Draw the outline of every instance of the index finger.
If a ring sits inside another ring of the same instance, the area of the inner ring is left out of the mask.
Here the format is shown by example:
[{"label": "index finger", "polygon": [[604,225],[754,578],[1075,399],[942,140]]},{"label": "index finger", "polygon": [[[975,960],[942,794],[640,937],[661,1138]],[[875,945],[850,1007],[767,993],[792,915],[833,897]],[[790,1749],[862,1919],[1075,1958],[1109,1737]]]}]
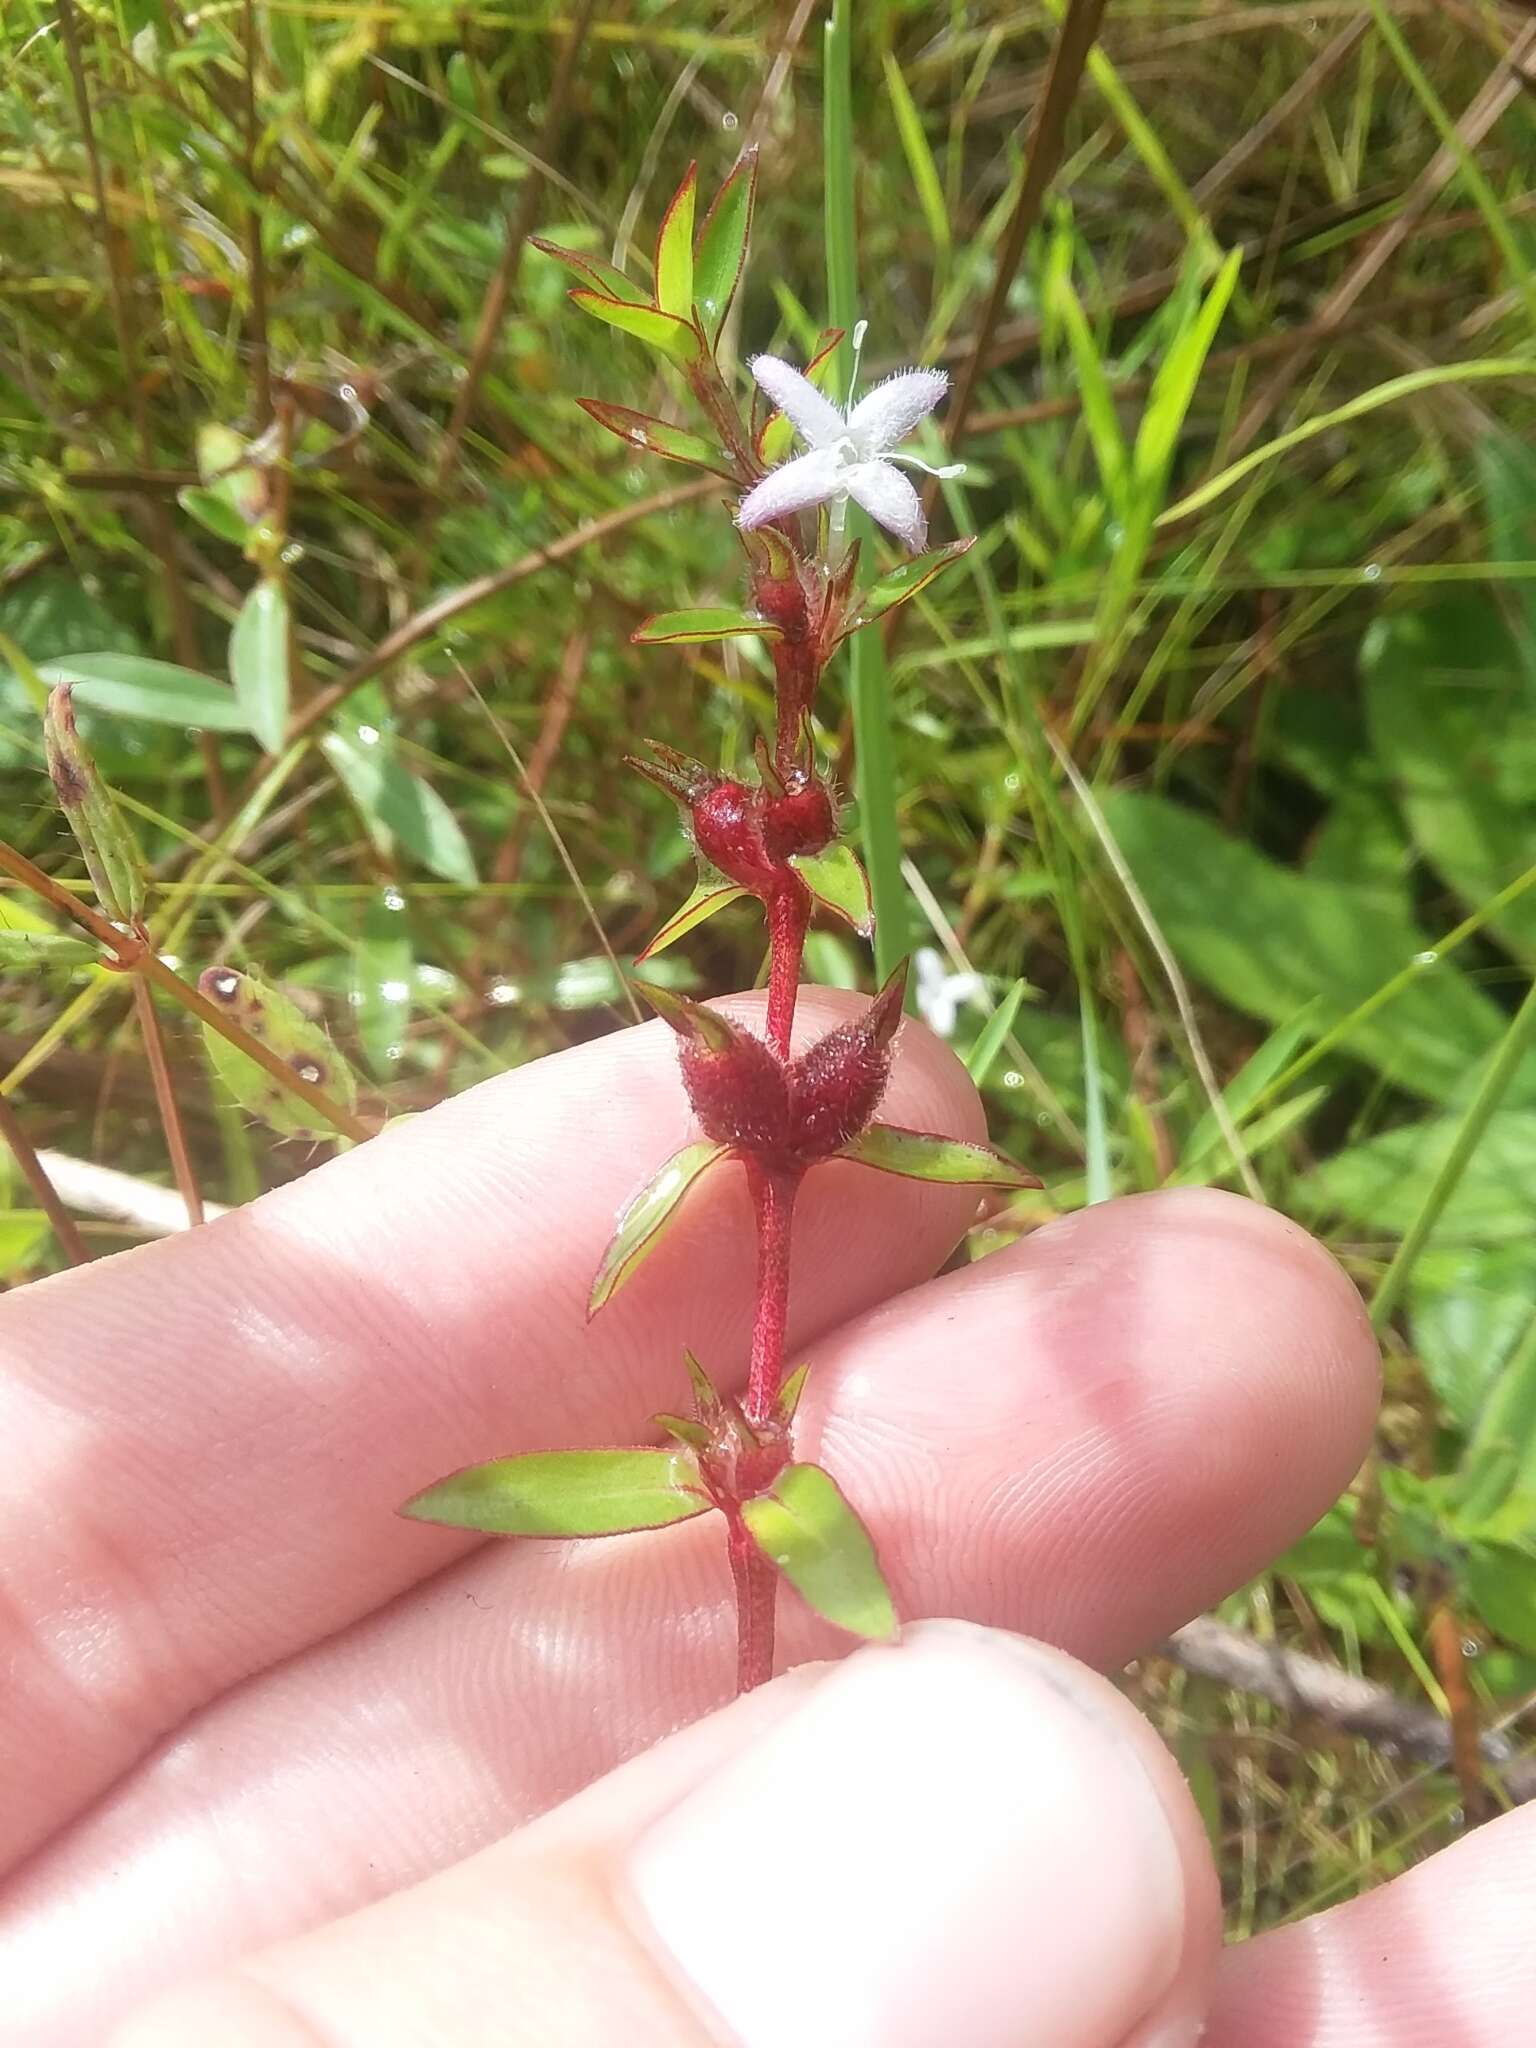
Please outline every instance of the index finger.
[{"label": "index finger", "polygon": [[[475,1459],[541,1446],[633,1439],[653,1407],[677,1403],[684,1343],[727,1383],[743,1365],[749,1333],[754,1238],[739,1169],[721,1166],[700,1183],[662,1249],[589,1328],[586,1292],[620,1206],[692,1130],[666,1027],[651,1025],[566,1052],[482,1087],[206,1228],[12,1294],[0,1309],[0,1665],[0,1865],[22,1854],[196,1707],[241,1678],[329,1634],[443,1564],[444,1534],[399,1520],[393,1510],[424,1482]],[[796,1222],[791,1340],[796,1343],[932,1273],[966,1224],[975,1196],[840,1166],[809,1178]],[[981,1109],[959,1062],[924,1030],[905,1029],[885,1111],[896,1121],[978,1137]],[[853,998],[811,990],[799,1006],[808,1036],[849,1014]]]}]

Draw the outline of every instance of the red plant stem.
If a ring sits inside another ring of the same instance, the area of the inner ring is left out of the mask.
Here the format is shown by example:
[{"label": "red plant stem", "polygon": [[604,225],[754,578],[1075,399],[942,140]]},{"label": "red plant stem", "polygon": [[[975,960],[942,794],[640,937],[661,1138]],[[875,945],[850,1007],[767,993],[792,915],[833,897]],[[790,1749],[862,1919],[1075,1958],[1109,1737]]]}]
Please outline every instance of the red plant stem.
[{"label": "red plant stem", "polygon": [[176,1183],[186,1209],[189,1228],[204,1222],[203,1202],[170,1072],[164,1039],[149,984],[137,973],[134,977],[134,1000],[143,1046],[150,1069],[160,1119]]},{"label": "red plant stem", "polygon": [[801,1174],[775,1172],[754,1161],[748,1163],[748,1181],[757,1218],[758,1276],[750,1362],[744,1412],[749,1423],[757,1427],[772,1420],[782,1378],[789,1297],[792,1217]]},{"label": "red plant stem", "polygon": [[744,1694],[772,1678],[777,1574],[755,1543],[739,1514],[729,1515],[728,1550],[736,1596],[738,1623],[737,1691]]},{"label": "red plant stem", "polygon": [[72,1265],[85,1264],[90,1255],[74,1221],[65,1208],[10,1102],[0,1094],[0,1137],[9,1148],[25,1176],[65,1255]]},{"label": "red plant stem", "polygon": [[770,971],[767,1019],[768,1043],[783,1060],[789,1057],[803,950],[810,914],[809,890],[797,879],[793,885],[779,889],[769,900]]}]

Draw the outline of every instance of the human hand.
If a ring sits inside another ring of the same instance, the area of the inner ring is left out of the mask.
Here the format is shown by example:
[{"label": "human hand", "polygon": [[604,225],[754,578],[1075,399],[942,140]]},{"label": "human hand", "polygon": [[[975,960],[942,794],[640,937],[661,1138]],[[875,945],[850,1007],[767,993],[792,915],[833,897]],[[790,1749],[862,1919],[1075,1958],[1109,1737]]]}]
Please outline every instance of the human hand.
[{"label": "human hand", "polygon": [[[696,2042],[1159,2048],[1194,2039],[1209,1996],[1212,2048],[1461,2048],[1520,2036],[1534,1985],[1519,1900],[1536,1860],[1532,1825],[1515,1815],[1370,1898],[1216,1959],[1215,1887],[1199,1823],[1153,1734],[1108,1685],[1065,1657],[993,1632],[936,1625],[838,1666],[803,1668],[728,1708],[733,1612],[722,1548],[708,1522],[586,1545],[480,1543],[396,1519],[398,1502],[444,1470],[494,1453],[630,1437],[675,1394],[685,1341],[724,1377],[746,1352],[751,1226],[740,1188],[723,1173],[698,1192],[665,1248],[589,1330],[584,1293],[619,1205],[687,1130],[668,1034],[654,1025],[558,1056],[458,1100],[213,1227],[15,1294],[0,1313],[0,1862],[5,2038],[27,2048],[400,2048]],[[796,1354],[814,1360],[797,1436],[844,1484],[872,1527],[900,1609],[1029,1632],[1110,1669],[1249,1576],[1313,1520],[1355,1469],[1375,1405],[1375,1352],[1352,1289],[1305,1235],[1266,1210],[1205,1192],[1134,1198],[1066,1219],[977,1267],[928,1281],[970,1214],[972,1196],[833,1166],[808,1182],[796,1228]],[[894,1121],[979,1136],[981,1110],[952,1056],[909,1027],[886,1106]],[[784,1596],[781,1665],[849,1647]],[[129,2020],[146,1998],[240,1959],[239,1969]],[[800,1004],[808,1037],[845,1008],[824,990]]]}]

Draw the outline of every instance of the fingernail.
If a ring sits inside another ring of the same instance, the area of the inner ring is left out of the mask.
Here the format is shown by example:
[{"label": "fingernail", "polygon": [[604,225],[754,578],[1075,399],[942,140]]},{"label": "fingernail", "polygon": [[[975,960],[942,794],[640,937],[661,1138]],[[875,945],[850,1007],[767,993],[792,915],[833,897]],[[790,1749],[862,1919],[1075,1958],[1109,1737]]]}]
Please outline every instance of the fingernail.
[{"label": "fingernail", "polygon": [[630,1852],[629,1887],[664,1964],[742,2048],[930,2048],[935,2041],[982,2048],[1103,2048],[1155,2013],[1178,1970],[1186,1920],[1183,1871],[1169,1816],[1102,1681],[1019,1638],[954,1622],[910,1628],[898,1648],[861,1650],[810,1693],[805,1704],[655,1823]]}]

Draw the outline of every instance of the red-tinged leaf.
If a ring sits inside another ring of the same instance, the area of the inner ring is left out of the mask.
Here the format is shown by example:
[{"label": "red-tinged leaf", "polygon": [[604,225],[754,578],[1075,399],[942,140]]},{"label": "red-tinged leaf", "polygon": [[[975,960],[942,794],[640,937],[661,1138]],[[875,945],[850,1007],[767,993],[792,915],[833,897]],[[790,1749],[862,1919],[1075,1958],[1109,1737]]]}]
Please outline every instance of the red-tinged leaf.
[{"label": "red-tinged leaf", "polygon": [[631,446],[641,448],[664,458],[685,463],[734,481],[729,460],[720,449],[702,436],[625,407],[584,398],[576,401],[596,422]]},{"label": "red-tinged leaf", "polygon": [[699,884],[685,902],[658,931],[636,958],[636,965],[641,964],[667,949],[722,909],[747,893],[744,889],[723,881],[706,881]]},{"label": "red-tinged leaf", "polygon": [[716,1421],[724,1411],[724,1401],[697,1357],[690,1349],[685,1349],[684,1358],[696,1406],[700,1417],[706,1422]]},{"label": "red-tinged leaf", "polygon": [[658,1412],[650,1417],[651,1424],[693,1450],[703,1450],[709,1445],[710,1433],[702,1422],[665,1412]]},{"label": "red-tinged leaf", "polygon": [[655,261],[655,303],[662,311],[687,319],[692,317],[694,293],[694,224],[697,189],[697,164],[690,164],[683,180],[670,201],[658,232]]},{"label": "red-tinged leaf", "polygon": [[720,1012],[695,1002],[673,990],[640,980],[632,980],[630,985],[679,1036],[715,1052],[727,1052],[739,1045],[744,1035]]},{"label": "red-tinged leaf", "polygon": [[838,1626],[865,1639],[890,1640],[897,1632],[897,1616],[867,1529],[829,1474],[817,1465],[791,1465],[777,1477],[769,1491],[743,1504],[742,1517],[759,1550],[781,1571],[813,1610]]},{"label": "red-tinged leaf", "polygon": [[1037,1188],[1043,1185],[1039,1178],[991,1146],[874,1122],[846,1144],[836,1156],[895,1175],[940,1184],[1008,1189]]},{"label": "red-tinged leaf", "polygon": [[620,302],[590,290],[576,289],[570,295],[572,301],[597,318],[641,340],[679,363],[697,362],[703,351],[702,337],[691,322],[651,306]]},{"label": "red-tinged leaf", "polygon": [[907,561],[880,578],[856,600],[843,636],[883,617],[914,597],[975,545],[975,536],[970,536]]},{"label": "red-tinged leaf", "polygon": [[[757,426],[754,445],[759,460],[768,468],[784,460],[791,452],[794,438],[793,427],[785,415],[774,409]],[[802,373],[815,387],[838,402],[832,386],[835,369],[835,353],[846,332],[842,329],[826,329],[819,337],[816,349]]]},{"label": "red-tinged leaf", "polygon": [[645,306],[652,304],[649,294],[630,280],[612,264],[585,252],[569,250],[536,237],[530,237],[532,245],[543,253],[560,262],[585,280],[587,285],[602,296],[630,305]]},{"label": "red-tinged leaf", "polygon": [[703,1172],[726,1155],[728,1147],[711,1141],[700,1141],[682,1149],[666,1162],[622,1211],[614,1236],[607,1247],[592,1286],[588,1312],[592,1316],[612,1298],[657,1247],[667,1226],[671,1223],[685,1194]]},{"label": "red-tinged leaf", "polygon": [[665,1526],[706,1512],[712,1504],[699,1488],[697,1469],[686,1449],[629,1448],[530,1453],[467,1467],[413,1497],[398,1511],[409,1518],[488,1533],[542,1537],[580,1537],[616,1534]]},{"label": "red-tinged leaf", "polygon": [[867,876],[857,857],[845,842],[836,842],[818,854],[793,856],[792,862],[821,906],[842,918],[864,937],[869,938],[875,929],[871,889]]},{"label": "red-tinged leaf", "polygon": [[632,643],[638,645],[668,645],[703,644],[717,639],[751,635],[774,641],[781,637],[781,628],[757,614],[727,607],[697,607],[651,616],[631,634]]},{"label": "red-tinged leaf", "polygon": [[769,581],[787,583],[796,576],[798,564],[795,553],[784,536],[771,527],[739,532],[739,538],[748,556],[754,577],[763,577]]},{"label": "red-tinged leaf", "polygon": [[809,1363],[804,1363],[793,1371],[781,1387],[776,1403],[779,1419],[786,1425],[793,1421],[810,1369]]},{"label": "red-tinged leaf", "polygon": [[716,195],[700,230],[695,259],[694,298],[707,340],[713,346],[718,340],[742,274],[753,218],[757,173],[756,146],[746,150]]}]

